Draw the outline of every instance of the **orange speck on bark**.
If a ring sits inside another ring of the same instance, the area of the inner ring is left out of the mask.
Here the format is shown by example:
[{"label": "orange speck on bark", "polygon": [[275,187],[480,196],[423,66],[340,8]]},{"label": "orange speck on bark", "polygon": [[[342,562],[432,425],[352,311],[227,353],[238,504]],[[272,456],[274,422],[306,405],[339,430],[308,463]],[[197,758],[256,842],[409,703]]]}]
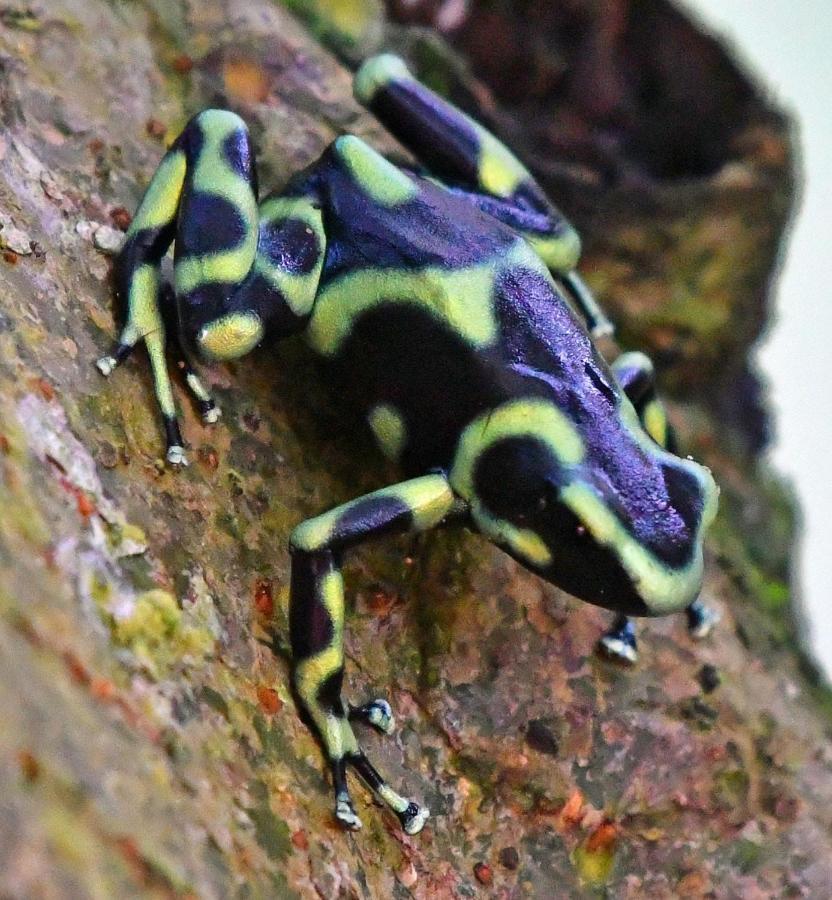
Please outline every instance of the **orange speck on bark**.
[{"label": "orange speck on bark", "polygon": [[88,670],[78,657],[71,651],[64,652],[64,661],[69,671],[71,677],[79,684],[88,685],[90,681],[90,676]]},{"label": "orange speck on bark", "polygon": [[568,826],[574,826],[581,820],[584,801],[583,796],[580,790],[575,789],[566,802],[561,812],[561,819],[564,824]]},{"label": "orange speck on bark", "polygon": [[194,62],[192,58],[185,54],[179,54],[172,62],[173,69],[180,74],[187,74],[194,68]]},{"label": "orange speck on bark", "polygon": [[12,250],[6,249],[3,252],[3,257],[6,262],[12,265],[16,265],[19,259],[19,255]]},{"label": "orange speck on bark", "polygon": [[491,884],[493,880],[493,873],[491,868],[487,863],[479,862],[474,867],[474,874],[477,880],[482,884],[487,886]]},{"label": "orange speck on bark", "polygon": [[119,206],[110,211],[110,218],[115,227],[125,232],[127,231],[131,223],[132,219],[130,212],[123,206]]},{"label": "orange speck on bark", "polygon": [[270,617],[274,611],[274,605],[272,589],[272,583],[267,580],[258,580],[255,585],[254,598],[254,604],[256,609],[261,615]]},{"label": "orange speck on bark", "polygon": [[591,852],[607,851],[612,848],[618,837],[618,829],[612,822],[605,822],[598,826],[589,837],[586,844],[586,851]]},{"label": "orange speck on bark", "polygon": [[147,120],[145,127],[148,135],[160,141],[166,134],[166,127],[164,123],[154,117]]},{"label": "orange speck on bark", "polygon": [[279,712],[283,705],[276,691],[272,688],[261,685],[257,689],[257,693],[258,701],[262,709],[268,714],[273,715]]},{"label": "orange speck on bark", "polygon": [[90,692],[95,698],[104,701],[111,701],[115,695],[115,685],[108,679],[96,676],[91,679],[90,686]]},{"label": "orange speck on bark", "polygon": [[369,597],[367,601],[367,607],[369,611],[379,616],[385,616],[389,614],[396,601],[396,596],[382,590],[375,590]]},{"label": "orange speck on bark", "polygon": [[252,103],[262,102],[267,98],[269,91],[269,84],[267,75],[264,69],[257,62],[247,59],[228,60],[223,67],[223,77],[226,90],[232,97],[243,102]]},{"label": "orange speck on bark", "polygon": [[10,450],[10,443],[8,439],[5,435],[0,434],[0,453],[8,454]]},{"label": "orange speck on bark", "polygon": [[21,749],[17,755],[18,763],[25,779],[30,782],[34,782],[38,777],[40,773],[40,764],[34,755],[28,749]]},{"label": "orange speck on bark", "polygon": [[95,505],[84,492],[79,490],[77,493],[77,507],[80,515],[85,518],[89,518],[95,511]]},{"label": "orange speck on bark", "polygon": [[295,848],[304,851],[308,850],[309,844],[308,837],[304,829],[299,829],[291,834],[291,842]]},{"label": "orange speck on bark", "polygon": [[38,391],[47,402],[51,402],[55,397],[55,391],[52,385],[46,380],[42,378],[35,378],[32,383],[34,388],[38,390]]},{"label": "orange speck on bark", "polygon": [[210,470],[214,471],[218,468],[219,462],[219,458],[216,450],[212,446],[204,445],[198,449],[197,454],[200,463]]}]

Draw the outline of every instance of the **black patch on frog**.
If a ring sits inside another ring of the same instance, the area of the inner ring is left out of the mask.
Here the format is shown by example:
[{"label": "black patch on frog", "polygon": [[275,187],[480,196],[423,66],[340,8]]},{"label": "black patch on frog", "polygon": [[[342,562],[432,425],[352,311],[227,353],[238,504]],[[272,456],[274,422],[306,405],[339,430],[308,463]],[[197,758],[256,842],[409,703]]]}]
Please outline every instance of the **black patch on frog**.
[{"label": "black patch on frog", "polygon": [[291,585],[292,609],[290,615],[290,638],[296,660],[303,659],[313,655],[331,644],[334,638],[334,624],[326,608],[321,600],[320,587],[321,580],[332,568],[332,558],[330,553],[309,553],[297,550],[292,550]]},{"label": "black patch on frog", "polygon": [[404,417],[407,443],[400,461],[407,474],[421,474],[434,468],[446,469],[451,463],[459,436],[466,425],[478,415],[508,400],[525,395],[540,395],[545,387],[527,381],[504,366],[497,351],[478,351],[446,325],[424,309],[393,301],[373,307],[357,317],[336,358],[324,365],[332,374],[339,398],[347,401],[363,415],[378,403],[390,403]]},{"label": "black patch on frog", "polygon": [[330,543],[334,546],[347,546],[354,541],[363,539],[369,531],[374,537],[397,531],[406,530],[412,519],[412,512],[402,501],[395,497],[388,497],[362,498],[340,516],[334,530],[333,538]]},{"label": "black patch on frog", "polygon": [[497,441],[486,449],[476,461],[474,471],[474,484],[476,495],[489,511],[499,518],[507,519],[521,527],[530,527],[536,531],[538,525],[546,521],[547,507],[556,495],[558,485],[564,482],[566,474],[553,455],[549,447],[532,437],[516,436]]},{"label": "black patch on frog", "polygon": [[430,172],[439,178],[476,187],[478,180],[478,161],[480,144],[476,131],[456,111],[450,112],[427,91],[418,84],[398,82],[394,80],[386,84],[375,92],[368,108],[380,118],[405,146],[418,147],[420,160]]},{"label": "black patch on frog", "polygon": [[345,715],[344,705],[341,695],[343,680],[343,667],[341,667],[327,677],[319,686],[316,693],[316,699],[321,706],[328,711],[332,711],[339,716]]},{"label": "black patch on frog", "polygon": [[209,255],[238,247],[248,235],[248,227],[238,208],[230,201],[218,195],[203,193],[192,188],[184,193],[180,205],[179,220],[180,224],[176,246],[178,259],[194,256]]},{"label": "black patch on frog", "polygon": [[247,179],[256,198],[258,194],[257,176],[248,131],[240,129],[227,136],[222,143],[222,153],[229,166],[235,171]]},{"label": "black patch on frog", "polygon": [[[538,570],[539,574],[570,593],[589,602],[632,615],[644,615],[650,612],[634,589],[631,581],[614,552],[596,543],[573,512],[559,501],[558,488],[568,476],[566,470],[559,466],[548,447],[529,437],[511,437],[493,444],[482,454],[475,467],[475,491],[489,512],[522,528],[530,528],[543,540],[552,555],[552,561],[548,569]],[[520,563],[529,564],[518,556]],[[511,548],[503,548],[513,555]]]},{"label": "black patch on frog", "polygon": [[298,219],[291,218],[281,221],[261,224],[258,250],[276,267],[291,274],[303,275],[312,272],[319,260],[321,251],[317,236],[308,223]]},{"label": "black patch on frog", "polygon": [[618,405],[618,397],[608,381],[602,375],[598,367],[588,361],[584,363],[584,369],[591,383],[602,396],[604,396],[609,404],[614,407]]}]

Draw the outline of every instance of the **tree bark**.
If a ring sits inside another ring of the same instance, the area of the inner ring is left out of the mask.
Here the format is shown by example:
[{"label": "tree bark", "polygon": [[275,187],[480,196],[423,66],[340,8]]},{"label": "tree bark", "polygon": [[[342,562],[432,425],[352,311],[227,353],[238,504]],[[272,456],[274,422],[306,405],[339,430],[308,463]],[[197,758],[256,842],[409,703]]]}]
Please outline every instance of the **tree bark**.
[{"label": "tree bark", "polygon": [[[639,666],[621,670],[593,653],[609,616],[542,583],[477,536],[462,532],[387,541],[349,557],[348,692],[352,699],[389,695],[400,726],[393,738],[365,737],[389,779],[428,804],[434,814],[422,835],[410,839],[357,789],[365,830],[353,836],[337,829],[318,745],[298,720],[287,682],[288,533],[301,519],[392,481],[395,475],[344,419],[299,340],[207,372],[225,417],[209,431],[183,397],[184,431],[193,463],[181,473],[166,469],[148,368],[140,352],[105,383],[93,366],[118,329],[110,284],[111,253],[162,153],[190,115],[209,104],[234,108],[253,126],[262,187],[279,186],[343,131],[357,132],[385,151],[396,145],[351,98],[349,72],[288,11],[266,0],[200,3],[195,0],[52,0],[0,9],[0,670],[0,894],[16,897],[236,896],[403,897],[527,896],[708,897],[826,896],[832,883],[832,703],[796,643],[789,583],[794,506],[760,458],[766,420],[749,397],[748,350],[768,317],[768,289],[793,194],[794,163],[788,123],[726,55],[667,4],[532,4],[491,4],[451,22],[452,51],[423,32],[382,20],[379,6],[365,6],[359,35],[345,33],[339,3],[292,4],[340,54],[354,58],[385,39],[410,51],[425,74],[512,140],[587,238],[586,273],[619,322],[622,341],[657,354],[685,450],[712,465],[724,494],[710,544],[705,597],[724,617],[712,640],[694,644],[677,616],[643,625]],[[514,54],[485,65],[496,34],[519,35]],[[409,4],[428,23],[443,10]]]}]

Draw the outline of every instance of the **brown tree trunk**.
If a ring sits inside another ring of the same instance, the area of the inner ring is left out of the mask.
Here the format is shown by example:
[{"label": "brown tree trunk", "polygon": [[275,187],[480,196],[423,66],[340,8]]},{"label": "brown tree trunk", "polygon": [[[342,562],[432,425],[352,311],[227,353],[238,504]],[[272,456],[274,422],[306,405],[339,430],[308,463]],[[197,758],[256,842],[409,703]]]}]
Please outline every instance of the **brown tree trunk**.
[{"label": "brown tree trunk", "polygon": [[318,747],[296,716],[286,677],[287,534],[300,519],[391,481],[395,473],[343,421],[299,340],[208,372],[225,416],[209,431],[184,401],[184,430],[194,462],[184,473],[166,470],[148,370],[141,353],[105,383],[92,366],[116,332],[109,254],[168,142],[193,112],[210,104],[235,108],[253,125],[264,187],[280,185],[342,131],[355,131],[386,150],[394,143],[351,99],[349,74],[286,10],[266,0],[201,3],[196,0],[53,0],[0,8],[0,710],[0,894],[15,897],[240,896],[365,897],[571,897],[605,890],[613,897],[826,897],[832,880],[830,701],[796,646],[788,585],[793,506],[758,457],[765,425],[748,371],[747,351],[767,319],[768,288],[794,189],[788,124],[716,45],[664,2],[447,5],[407,4],[408,14],[445,27],[460,56],[420,30],[385,23],[373,3],[294,0],[327,41],[352,58],[385,39],[410,51],[423,73],[509,137],[586,235],[586,273],[619,322],[622,342],[657,355],[685,449],[711,464],[723,489],[722,510],[711,540],[705,596],[724,616],[711,641],[694,644],[677,616],[643,626],[639,666],[619,670],[592,652],[609,616],[546,586],[475,535],[450,533],[385,542],[349,560],[348,689],[352,698],[389,695],[401,724],[393,739],[366,738],[383,769],[434,811],[424,834],[409,839],[378,809],[364,809],[365,831],[351,836],[336,829]]}]

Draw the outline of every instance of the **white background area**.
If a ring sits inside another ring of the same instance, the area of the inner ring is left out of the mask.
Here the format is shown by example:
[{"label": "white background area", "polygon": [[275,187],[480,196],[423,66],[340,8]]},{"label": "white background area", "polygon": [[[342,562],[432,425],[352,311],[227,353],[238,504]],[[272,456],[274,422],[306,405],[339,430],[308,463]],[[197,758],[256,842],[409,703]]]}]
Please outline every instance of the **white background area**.
[{"label": "white background area", "polygon": [[794,225],[777,294],[777,315],[758,356],[771,385],[776,418],[776,442],[772,453],[776,467],[790,476],[798,492],[804,519],[800,550],[799,579],[814,654],[832,681],[832,396],[832,101],[832,0],[685,0],[685,5],[713,32],[728,37],[744,62],[782,105],[797,115],[804,181],[801,206]]}]

